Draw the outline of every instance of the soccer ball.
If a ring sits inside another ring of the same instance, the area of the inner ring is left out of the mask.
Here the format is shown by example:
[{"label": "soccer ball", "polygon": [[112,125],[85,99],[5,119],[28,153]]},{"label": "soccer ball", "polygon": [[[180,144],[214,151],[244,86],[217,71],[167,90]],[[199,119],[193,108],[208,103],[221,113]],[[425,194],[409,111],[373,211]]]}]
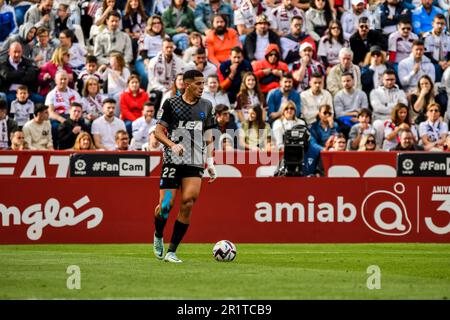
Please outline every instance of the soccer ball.
[{"label": "soccer ball", "polygon": [[213,249],[213,254],[214,258],[218,261],[232,261],[235,259],[237,252],[236,247],[231,241],[225,240],[221,240],[216,243]]}]

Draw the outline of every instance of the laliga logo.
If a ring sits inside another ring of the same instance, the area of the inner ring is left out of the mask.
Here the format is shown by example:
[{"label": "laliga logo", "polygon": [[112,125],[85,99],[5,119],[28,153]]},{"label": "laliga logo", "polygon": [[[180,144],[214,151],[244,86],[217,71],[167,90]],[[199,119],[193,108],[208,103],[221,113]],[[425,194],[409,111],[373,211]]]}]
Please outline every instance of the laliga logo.
[{"label": "laliga logo", "polygon": [[[381,190],[370,193],[364,200],[361,206],[361,212],[363,220],[368,227],[373,231],[382,235],[397,236],[401,236],[407,234],[411,231],[412,226],[407,214],[406,208],[402,200],[394,193],[384,190]],[[394,191],[398,194],[403,194],[405,190],[405,186],[401,183],[394,184]]]},{"label": "laliga logo", "polygon": [[410,170],[412,169],[414,165],[412,160],[410,159],[405,159],[402,163],[403,168],[406,170]]},{"label": "laliga logo", "polygon": [[78,159],[75,163],[75,168],[80,171],[81,171],[85,170],[86,166],[86,162],[84,160],[80,159]]}]

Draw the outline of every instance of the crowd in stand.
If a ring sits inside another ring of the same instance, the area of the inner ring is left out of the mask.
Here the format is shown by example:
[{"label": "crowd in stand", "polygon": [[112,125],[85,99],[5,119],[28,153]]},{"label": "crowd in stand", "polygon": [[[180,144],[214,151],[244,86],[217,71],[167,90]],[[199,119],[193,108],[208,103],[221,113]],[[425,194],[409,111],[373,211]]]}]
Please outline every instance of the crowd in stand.
[{"label": "crowd in stand", "polygon": [[204,97],[213,103],[217,128],[222,134],[215,144],[217,149],[283,150],[283,134],[296,125],[308,125],[311,137],[306,157],[307,173],[314,174],[322,150],[346,151],[405,150],[448,151],[450,143],[449,124],[450,65],[449,0],[130,0],[98,0],[82,1],[54,0],[0,1],[0,149],[25,150],[160,150],[161,146],[153,136],[157,113],[164,101],[184,92],[182,73],[195,68],[205,75]]}]

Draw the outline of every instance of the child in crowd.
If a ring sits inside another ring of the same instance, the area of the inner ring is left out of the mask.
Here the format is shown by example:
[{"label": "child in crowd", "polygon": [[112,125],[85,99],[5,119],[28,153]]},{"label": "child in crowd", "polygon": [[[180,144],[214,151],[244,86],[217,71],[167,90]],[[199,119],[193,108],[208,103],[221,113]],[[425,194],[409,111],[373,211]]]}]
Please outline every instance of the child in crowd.
[{"label": "child in crowd", "polygon": [[34,115],[34,104],[29,98],[29,94],[28,89],[25,85],[21,85],[17,88],[16,95],[16,100],[12,101],[11,106],[10,113],[11,117],[15,120],[17,124],[21,130],[25,123],[32,119]]},{"label": "child in crowd", "polygon": [[[184,51],[183,60],[187,63],[189,63],[194,60],[194,55],[196,52],[198,48],[205,48],[202,41],[202,37],[200,33],[195,31],[190,33],[189,38],[189,47]],[[207,56],[207,51],[206,54]]]},{"label": "child in crowd", "polygon": [[93,77],[97,78],[99,83],[102,84],[103,80],[102,81],[102,76],[98,71],[98,62],[96,56],[90,55],[89,54],[86,58],[86,64],[85,69],[81,71],[78,77],[78,84],[77,86],[80,93],[83,89],[86,81],[88,77]]},{"label": "child in crowd", "polygon": [[349,150],[358,150],[361,138],[369,134],[374,134],[375,136],[376,132],[371,123],[371,119],[372,115],[371,111],[363,107],[358,114],[358,123],[353,126],[350,131],[349,136],[347,148]]},{"label": "child in crowd", "polygon": [[44,27],[40,27],[36,32],[37,36],[37,42],[34,47],[32,53],[32,58],[38,67],[42,66],[49,61],[50,61],[55,50],[55,46],[48,40],[50,39],[49,30]]}]

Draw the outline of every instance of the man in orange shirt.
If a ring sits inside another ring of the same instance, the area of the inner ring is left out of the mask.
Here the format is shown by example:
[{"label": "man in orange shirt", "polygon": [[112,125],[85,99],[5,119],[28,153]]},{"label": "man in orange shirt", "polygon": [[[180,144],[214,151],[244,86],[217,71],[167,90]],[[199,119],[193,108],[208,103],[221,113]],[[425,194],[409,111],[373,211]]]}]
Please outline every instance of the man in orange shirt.
[{"label": "man in orange shirt", "polygon": [[231,28],[227,28],[227,24],[226,19],[223,15],[219,14],[213,17],[212,24],[212,30],[206,34],[206,46],[208,50],[208,60],[214,64],[218,67],[223,62],[229,59],[230,55],[231,49],[236,46],[241,46],[239,41],[239,37],[237,31]]}]

